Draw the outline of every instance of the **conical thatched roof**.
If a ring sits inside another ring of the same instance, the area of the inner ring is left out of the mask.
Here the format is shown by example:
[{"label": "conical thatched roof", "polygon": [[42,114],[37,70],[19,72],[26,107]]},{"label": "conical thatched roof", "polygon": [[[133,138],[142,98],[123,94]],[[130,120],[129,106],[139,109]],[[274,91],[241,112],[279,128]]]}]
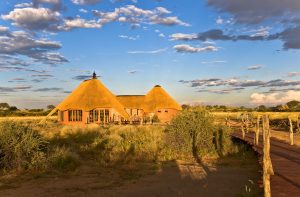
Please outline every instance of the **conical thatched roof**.
[{"label": "conical thatched roof", "polygon": [[143,104],[145,99],[145,95],[118,95],[117,98],[120,103],[126,108],[139,109],[143,109]]},{"label": "conical thatched roof", "polygon": [[147,94],[145,97],[143,107],[146,113],[147,112],[154,112],[159,109],[171,109],[182,110],[181,106],[161,87],[161,86],[157,85],[151,89]]},{"label": "conical thatched roof", "polygon": [[70,109],[81,109],[85,111],[89,111],[94,109],[97,108],[113,108],[119,112],[122,117],[126,118],[130,118],[124,109],[124,108],[117,99],[115,95],[110,92],[98,79],[94,78],[88,80],[86,80],[79,85],[64,101],[59,104],[56,108],[57,109],[62,111]]}]

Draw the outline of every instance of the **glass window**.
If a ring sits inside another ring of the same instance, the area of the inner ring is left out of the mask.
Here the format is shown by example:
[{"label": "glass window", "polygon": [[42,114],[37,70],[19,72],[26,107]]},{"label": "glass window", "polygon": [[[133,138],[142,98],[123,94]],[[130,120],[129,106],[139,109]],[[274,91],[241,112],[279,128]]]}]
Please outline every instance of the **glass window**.
[{"label": "glass window", "polygon": [[98,121],[99,111],[97,110],[95,110],[95,121]]},{"label": "glass window", "polygon": [[71,123],[72,119],[72,110],[68,110],[68,121],[70,121]]},{"label": "glass window", "polygon": [[100,121],[103,122],[104,120],[104,110],[100,110]]},{"label": "glass window", "polygon": [[92,109],[89,113],[89,122],[94,122],[94,111]]},{"label": "glass window", "polygon": [[82,121],[82,110],[79,110],[79,121]]},{"label": "glass window", "polygon": [[109,110],[107,109],[105,109],[105,122],[108,123],[109,121]]}]

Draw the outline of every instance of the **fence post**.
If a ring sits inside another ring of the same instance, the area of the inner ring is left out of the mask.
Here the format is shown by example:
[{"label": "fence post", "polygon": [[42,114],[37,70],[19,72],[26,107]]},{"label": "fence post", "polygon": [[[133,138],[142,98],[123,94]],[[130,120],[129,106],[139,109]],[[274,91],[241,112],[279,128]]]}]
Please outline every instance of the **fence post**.
[{"label": "fence post", "polygon": [[242,114],[242,123],[241,127],[242,133],[242,138],[245,139],[245,134],[244,125],[245,121],[244,118],[244,114]]},{"label": "fence post", "polygon": [[246,133],[250,132],[249,131],[249,113],[247,113],[246,116],[245,125],[246,123]]},{"label": "fence post", "polygon": [[269,123],[269,119],[267,115],[264,115],[263,118],[263,129],[264,137],[263,142],[264,140],[263,153],[263,174],[264,192],[264,196],[267,197],[271,197],[271,190],[270,179],[270,175],[273,175],[274,173],[271,161],[270,154],[270,134]]},{"label": "fence post", "polygon": [[300,132],[300,114],[298,114],[297,121],[297,132]]},{"label": "fence post", "polygon": [[290,136],[289,134],[290,140],[290,145],[293,145],[294,144],[293,137],[293,126],[291,118],[289,116],[290,133]]},{"label": "fence post", "polygon": [[257,119],[256,125],[255,140],[255,144],[258,145],[259,141],[259,136],[260,122],[260,117],[258,114]]}]

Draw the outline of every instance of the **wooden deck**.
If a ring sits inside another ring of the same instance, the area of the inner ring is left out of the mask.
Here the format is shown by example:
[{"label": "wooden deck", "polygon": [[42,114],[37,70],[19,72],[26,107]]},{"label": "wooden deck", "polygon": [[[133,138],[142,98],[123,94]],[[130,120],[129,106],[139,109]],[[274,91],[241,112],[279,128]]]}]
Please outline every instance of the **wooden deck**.
[{"label": "wooden deck", "polygon": [[[300,147],[292,146],[287,143],[271,137],[271,149],[270,151],[271,159],[275,175],[271,176],[271,191],[272,197],[300,197]],[[254,145],[254,133],[247,133],[244,141],[245,141],[252,146],[254,150],[261,154],[263,150],[262,147],[262,134],[260,137],[258,146]],[[237,138],[242,139],[242,134],[237,132],[232,134],[232,136]]]}]

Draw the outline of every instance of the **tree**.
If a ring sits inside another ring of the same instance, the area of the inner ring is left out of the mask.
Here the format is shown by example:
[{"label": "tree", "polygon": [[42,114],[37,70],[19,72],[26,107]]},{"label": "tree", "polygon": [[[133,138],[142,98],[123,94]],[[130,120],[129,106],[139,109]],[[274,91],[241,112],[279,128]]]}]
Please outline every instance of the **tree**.
[{"label": "tree", "polygon": [[0,103],[0,110],[8,110],[10,107],[8,103]]},{"label": "tree", "polygon": [[291,100],[293,101],[290,101],[287,103],[286,104],[289,108],[290,109],[293,111],[300,110],[300,102],[295,100]]},{"label": "tree", "polygon": [[269,109],[264,105],[260,105],[259,107],[258,105],[257,111],[264,112],[265,112]]},{"label": "tree", "polygon": [[48,110],[52,110],[56,107],[53,105],[48,105],[47,108]]},{"label": "tree", "polygon": [[201,108],[197,107],[190,110],[183,111],[172,120],[170,125],[167,127],[167,131],[171,144],[179,150],[185,152],[191,152],[196,158],[201,150],[202,154],[203,153],[211,151],[214,147],[213,141],[215,128],[214,124],[214,120],[211,114],[207,111]]},{"label": "tree", "polygon": [[9,106],[9,111],[17,111],[19,109],[15,106],[11,106],[10,108]]}]

